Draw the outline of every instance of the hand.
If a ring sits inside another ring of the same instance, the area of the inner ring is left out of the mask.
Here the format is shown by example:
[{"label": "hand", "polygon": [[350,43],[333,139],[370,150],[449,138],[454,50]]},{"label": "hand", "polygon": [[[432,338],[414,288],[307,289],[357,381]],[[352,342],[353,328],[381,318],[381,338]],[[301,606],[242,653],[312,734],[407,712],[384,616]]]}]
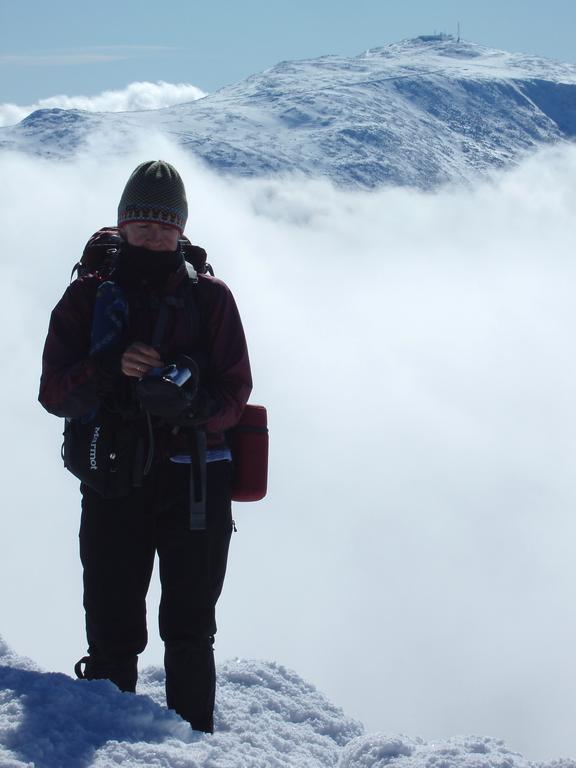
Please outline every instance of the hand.
[{"label": "hand", "polygon": [[121,371],[127,376],[141,379],[151,369],[157,367],[165,367],[157,350],[150,346],[140,342],[135,342],[128,347],[123,354],[121,360]]}]

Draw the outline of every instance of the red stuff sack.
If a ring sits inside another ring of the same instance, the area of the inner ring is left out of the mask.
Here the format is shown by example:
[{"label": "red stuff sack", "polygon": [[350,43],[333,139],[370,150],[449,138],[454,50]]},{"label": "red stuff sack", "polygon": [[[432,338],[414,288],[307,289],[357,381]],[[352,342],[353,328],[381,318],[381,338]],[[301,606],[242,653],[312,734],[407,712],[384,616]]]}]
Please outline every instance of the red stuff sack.
[{"label": "red stuff sack", "polygon": [[246,405],[238,424],[227,433],[233,463],[232,500],[246,502],[262,500],[267,493],[268,453],[269,443],[266,407],[257,405]]}]

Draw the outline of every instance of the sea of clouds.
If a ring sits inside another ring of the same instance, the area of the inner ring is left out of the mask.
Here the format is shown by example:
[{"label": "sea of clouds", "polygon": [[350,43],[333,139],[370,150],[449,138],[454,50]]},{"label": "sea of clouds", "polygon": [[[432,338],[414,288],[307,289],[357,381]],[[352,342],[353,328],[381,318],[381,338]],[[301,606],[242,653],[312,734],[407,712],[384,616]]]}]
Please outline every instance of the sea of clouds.
[{"label": "sea of clouds", "polygon": [[[164,137],[137,137],[120,157],[108,151],[113,137],[99,136],[73,162],[53,162],[7,153],[0,155],[2,227],[0,272],[3,289],[2,360],[3,481],[0,492],[2,634],[11,647],[51,670],[68,672],[84,651],[81,575],[77,552],[78,491],[60,461],[61,423],[36,404],[41,352],[50,313],[89,234],[114,220],[124,181],[138,162],[159,156],[176,164],[186,181],[190,210],[187,235],[207,249],[217,274],[233,288],[245,324],[256,382],[253,399],[269,408],[271,437],[270,496],[256,505],[237,505],[229,573],[219,611],[218,659],[256,658],[288,665],[371,730],[434,739],[477,732],[502,739],[532,760],[576,755],[576,599],[576,414],[575,295],[576,148],[569,146],[544,151],[512,171],[468,189],[444,188],[432,194],[390,188],[368,193],[337,189],[321,179],[230,180],[214,175]],[[151,640],[142,665],[162,663],[155,618],[158,595],[154,587],[149,606]]]},{"label": "sea of clouds", "polygon": [[96,95],[90,96],[79,95],[75,96],[58,95],[42,99],[33,104],[24,106],[11,103],[0,103],[0,126],[14,125],[36,110],[57,108],[81,110],[91,112],[121,112],[159,109],[203,98],[207,94],[193,84],[157,82],[133,82],[124,89],[118,90],[108,90]]}]

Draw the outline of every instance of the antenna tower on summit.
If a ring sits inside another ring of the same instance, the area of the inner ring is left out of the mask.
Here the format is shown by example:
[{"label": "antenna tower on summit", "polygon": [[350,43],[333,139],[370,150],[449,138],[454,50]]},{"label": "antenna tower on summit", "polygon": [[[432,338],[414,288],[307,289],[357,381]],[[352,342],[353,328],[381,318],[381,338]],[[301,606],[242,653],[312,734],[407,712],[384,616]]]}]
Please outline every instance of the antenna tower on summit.
[{"label": "antenna tower on summit", "polygon": [[457,42],[459,43],[461,40],[461,25],[459,21],[457,23]]}]

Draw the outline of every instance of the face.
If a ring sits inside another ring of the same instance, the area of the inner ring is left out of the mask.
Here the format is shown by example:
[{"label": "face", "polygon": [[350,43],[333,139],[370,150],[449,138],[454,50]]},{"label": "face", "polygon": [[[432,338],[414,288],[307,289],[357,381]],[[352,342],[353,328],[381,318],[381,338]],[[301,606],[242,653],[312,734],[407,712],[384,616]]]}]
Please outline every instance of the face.
[{"label": "face", "polygon": [[143,221],[141,222],[130,222],[122,224],[121,229],[122,234],[130,245],[141,247],[154,251],[175,251],[177,247],[178,241],[180,234],[178,229],[172,226],[156,222]]}]

